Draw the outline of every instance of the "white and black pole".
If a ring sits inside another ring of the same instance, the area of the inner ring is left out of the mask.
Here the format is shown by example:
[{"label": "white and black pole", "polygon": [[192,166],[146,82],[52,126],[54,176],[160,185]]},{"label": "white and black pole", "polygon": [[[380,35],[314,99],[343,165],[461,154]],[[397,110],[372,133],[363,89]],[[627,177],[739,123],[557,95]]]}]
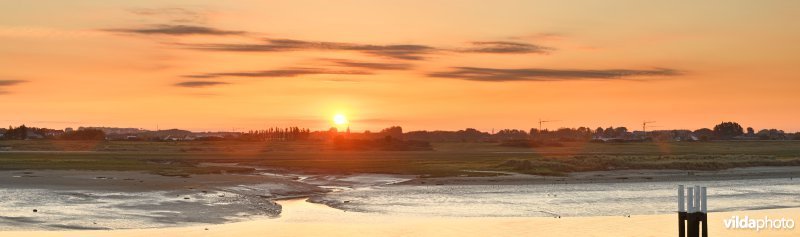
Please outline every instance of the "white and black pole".
[{"label": "white and black pole", "polygon": [[708,237],[707,214],[707,204],[706,187],[695,186],[693,187],[686,187],[686,194],[684,199],[684,185],[678,185],[678,201],[679,233],[679,237]]},{"label": "white and black pole", "polygon": [[687,212],[686,211],[685,204],[686,202],[684,196],[684,185],[679,185],[678,188],[678,208],[679,230],[679,237],[685,237],[686,227],[685,225]]}]

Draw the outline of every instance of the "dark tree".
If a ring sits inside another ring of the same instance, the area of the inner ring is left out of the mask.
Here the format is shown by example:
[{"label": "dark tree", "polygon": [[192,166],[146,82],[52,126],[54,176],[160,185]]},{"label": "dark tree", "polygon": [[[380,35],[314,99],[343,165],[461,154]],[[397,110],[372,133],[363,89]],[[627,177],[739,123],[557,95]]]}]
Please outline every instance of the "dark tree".
[{"label": "dark tree", "polygon": [[737,136],[744,134],[743,129],[738,123],[734,122],[722,122],[722,123],[715,126],[713,130],[714,132],[714,136],[718,139],[730,139]]},{"label": "dark tree", "polygon": [[613,127],[614,126],[609,126],[611,127],[606,128],[604,132],[603,133],[604,137],[616,137],[615,131]]},{"label": "dark tree", "polygon": [[20,135],[22,140],[26,140],[28,136],[28,128],[23,124],[18,128],[20,131]]},{"label": "dark tree", "polygon": [[614,129],[616,135],[619,136],[627,133],[628,131],[629,130],[625,127],[618,127]]},{"label": "dark tree", "polygon": [[754,135],[754,129],[752,127],[748,127],[747,130],[747,134],[751,136]]},{"label": "dark tree", "polygon": [[502,140],[513,139],[525,139],[528,137],[528,133],[522,130],[512,129],[503,129],[493,135],[496,139]]},{"label": "dark tree", "polygon": [[21,126],[14,128],[10,126],[8,127],[10,128],[5,131],[5,133],[3,137],[4,139],[15,140],[24,140],[28,138],[28,132],[29,128],[24,125],[21,125]]},{"label": "dark tree", "polygon": [[775,129],[764,129],[755,134],[762,140],[782,140],[786,138],[785,133],[784,131]]},{"label": "dark tree", "polygon": [[714,135],[714,131],[710,129],[706,128],[701,128],[703,129],[699,129],[692,132],[692,134],[700,140],[703,141],[707,141],[711,139]]},{"label": "dark tree", "polygon": [[396,139],[402,139],[403,137],[403,132],[401,127],[399,126],[394,126],[387,128],[383,129],[380,133],[385,136],[390,136]]}]

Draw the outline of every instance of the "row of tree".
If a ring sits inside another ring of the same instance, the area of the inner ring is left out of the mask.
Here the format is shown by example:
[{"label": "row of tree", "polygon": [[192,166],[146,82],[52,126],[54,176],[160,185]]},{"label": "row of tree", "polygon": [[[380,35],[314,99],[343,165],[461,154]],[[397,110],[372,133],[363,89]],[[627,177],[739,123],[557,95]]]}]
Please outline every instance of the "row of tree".
[{"label": "row of tree", "polygon": [[245,133],[241,134],[238,139],[242,140],[257,141],[271,141],[278,140],[283,141],[304,140],[308,139],[311,133],[310,129],[304,128],[295,127],[281,128],[276,127],[262,130],[252,130]]},{"label": "row of tree", "polygon": [[59,130],[44,128],[28,127],[24,124],[15,128],[11,126],[7,129],[0,129],[0,139],[11,140],[21,140],[47,138],[52,139],[77,140],[102,140],[106,138],[106,134],[102,131],[97,129],[84,129],[68,132],[64,132],[63,130]]},{"label": "row of tree", "polygon": [[19,140],[43,138],[74,140],[131,139],[161,140],[166,139],[183,139],[191,136],[193,140],[204,140],[201,138],[213,138],[217,140],[270,141],[318,140],[341,139],[381,139],[385,138],[424,141],[497,141],[520,140],[644,140],[654,139],[659,140],[728,140],[732,139],[747,140],[786,140],[791,139],[800,140],[800,133],[790,134],[778,129],[764,129],[757,132],[749,126],[746,130],[737,122],[722,122],[711,129],[705,128],[694,130],[669,130],[649,131],[645,133],[641,131],[631,132],[625,127],[612,127],[592,129],[588,127],[568,128],[560,128],[556,130],[540,130],[533,128],[527,131],[518,129],[504,129],[493,133],[483,132],[472,128],[456,131],[413,131],[404,133],[401,126],[393,126],[374,133],[369,131],[361,133],[340,132],[335,128],[325,131],[312,131],[306,128],[293,127],[281,128],[276,127],[262,130],[252,130],[245,133],[201,134],[183,130],[174,129],[170,130],[146,131],[134,134],[106,134],[102,129],[86,128],[67,132],[59,130],[21,126],[6,129],[0,128],[0,139],[8,139]]},{"label": "row of tree", "polygon": [[735,122],[723,122],[714,126],[713,129],[705,128],[694,130],[662,130],[645,132],[641,131],[630,132],[627,127],[612,127],[592,129],[588,127],[568,128],[560,128],[556,130],[541,130],[534,128],[527,131],[518,129],[506,129],[500,130],[495,133],[482,132],[472,128],[456,131],[413,131],[403,134],[402,138],[410,140],[435,141],[497,141],[520,140],[590,140],[594,139],[601,140],[611,139],[620,140],[678,140],[682,141],[695,140],[730,140],[734,139],[745,140],[800,140],[800,133],[790,134],[778,129],[764,129],[756,133],[753,129],[748,127],[746,134],[741,125]]}]

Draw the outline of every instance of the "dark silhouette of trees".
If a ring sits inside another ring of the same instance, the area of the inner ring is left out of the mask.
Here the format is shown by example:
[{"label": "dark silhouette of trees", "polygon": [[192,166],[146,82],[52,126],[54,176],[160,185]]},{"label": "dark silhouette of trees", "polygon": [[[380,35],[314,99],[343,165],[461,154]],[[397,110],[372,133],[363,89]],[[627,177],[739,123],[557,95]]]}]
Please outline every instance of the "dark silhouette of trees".
[{"label": "dark silhouette of trees", "polygon": [[403,132],[402,127],[398,126],[391,126],[391,127],[381,130],[380,134],[385,137],[389,136],[395,139],[402,139],[403,137]]},{"label": "dark silhouette of trees", "polygon": [[484,132],[471,128],[468,128],[464,130],[454,131],[413,131],[403,134],[404,138],[410,140],[431,141],[444,142],[442,141],[465,142],[473,142],[482,141],[490,139],[491,134]]},{"label": "dark silhouette of trees", "polygon": [[754,129],[752,127],[748,127],[747,130],[747,135],[751,136],[754,135]]},{"label": "dark silhouette of trees", "polygon": [[596,135],[599,135],[603,137],[610,138],[614,138],[623,136],[627,134],[629,130],[625,127],[620,127],[614,128],[612,125],[601,132],[600,131],[601,128],[598,128]]},{"label": "dark silhouette of trees", "polygon": [[310,129],[304,128],[295,127],[281,128],[276,127],[262,130],[252,130],[247,133],[243,133],[239,138],[240,140],[253,141],[285,141],[304,140],[308,139],[311,133]]},{"label": "dark silhouette of trees", "polygon": [[706,128],[700,128],[702,129],[698,129],[692,132],[700,141],[707,141],[711,140],[714,136],[714,131],[710,129]]},{"label": "dark silhouette of trees", "polygon": [[506,140],[523,139],[527,139],[529,134],[522,130],[512,129],[503,129],[494,134],[493,137],[498,140]]},{"label": "dark silhouette of trees", "polygon": [[619,127],[615,128],[615,133],[619,134],[623,134],[628,132],[628,129],[625,127]]},{"label": "dark silhouette of trees", "polygon": [[15,128],[10,126],[9,127],[5,132],[3,139],[12,140],[26,140],[28,137],[28,133],[29,129],[24,124],[20,126]]},{"label": "dark silhouette of trees", "polygon": [[786,139],[786,135],[784,131],[775,129],[762,129],[756,134],[760,140],[781,140]]},{"label": "dark silhouette of trees", "polygon": [[739,136],[744,134],[743,129],[738,123],[734,122],[722,122],[722,123],[715,126],[713,130],[715,138],[720,139],[730,139],[734,137]]}]

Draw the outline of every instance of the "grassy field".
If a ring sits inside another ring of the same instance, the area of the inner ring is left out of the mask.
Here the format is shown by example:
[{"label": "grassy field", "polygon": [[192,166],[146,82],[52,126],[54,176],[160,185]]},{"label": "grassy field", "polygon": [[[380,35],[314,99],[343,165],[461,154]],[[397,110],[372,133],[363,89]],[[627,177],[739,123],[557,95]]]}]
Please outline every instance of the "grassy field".
[{"label": "grassy field", "polygon": [[[532,174],[563,175],[570,172],[623,169],[682,169],[715,170],[739,167],[764,166],[800,166],[800,141],[745,141],[641,143],[620,143],[614,144],[571,142],[560,147],[520,148],[503,147],[493,143],[433,143],[433,151],[340,151],[332,149],[331,144],[322,142],[232,142],[228,141],[206,142],[185,141],[179,142],[30,140],[26,141],[0,141],[0,170],[44,169],[69,170],[121,170],[144,171],[165,175],[185,176],[195,174],[229,172],[252,172],[247,166],[267,167],[275,169],[316,173],[377,173],[410,174],[432,177],[455,176],[484,176],[492,173],[469,172],[473,170],[492,171],[509,171]],[[207,163],[236,163],[240,166],[229,166]]]}]

